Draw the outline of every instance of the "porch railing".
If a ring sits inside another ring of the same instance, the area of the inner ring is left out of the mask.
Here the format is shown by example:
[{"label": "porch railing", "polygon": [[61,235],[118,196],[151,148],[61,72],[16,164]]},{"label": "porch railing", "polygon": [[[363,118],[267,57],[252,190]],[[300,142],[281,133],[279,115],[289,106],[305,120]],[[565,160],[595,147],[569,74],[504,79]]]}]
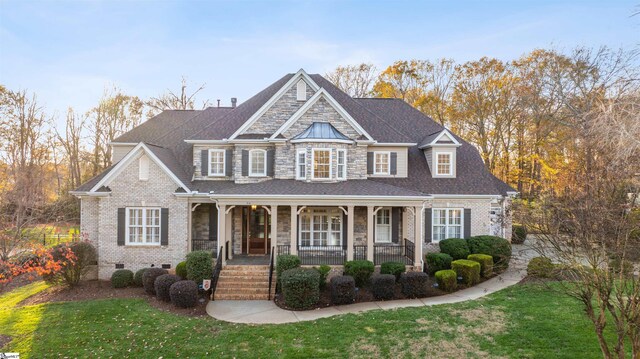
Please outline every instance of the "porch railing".
[{"label": "porch railing", "polygon": [[[215,293],[220,273],[222,270],[222,256],[225,250],[225,246],[223,244],[217,253],[216,257],[216,261],[212,274],[211,288],[212,292],[211,295],[211,300],[215,300]],[[214,249],[213,251],[214,255],[216,252]]]},{"label": "porch railing", "polygon": [[211,240],[207,238],[193,238],[191,241],[191,251],[197,251],[201,250],[212,251],[214,255],[214,259],[217,255],[217,240]]},{"label": "porch railing", "polygon": [[289,255],[290,253],[290,245],[277,245],[276,249],[277,251],[277,255]]},{"label": "porch railing", "polygon": [[332,245],[334,246],[311,247],[298,247],[298,255],[303,265],[343,265],[346,260],[346,250],[341,245]]},{"label": "porch railing", "polygon": [[274,258],[275,252],[274,254],[275,249],[273,246],[271,252],[270,256],[269,273],[269,285],[268,300],[271,300],[272,285],[274,268]]},{"label": "porch railing", "polygon": [[374,245],[374,264],[379,265],[385,262],[400,262],[406,264],[412,264],[413,258],[409,259],[406,255],[405,248],[406,248],[406,244],[404,245]]},{"label": "porch railing", "polygon": [[354,245],[354,260],[366,260],[367,258],[367,245]]},{"label": "porch railing", "polygon": [[[407,239],[404,239],[405,254],[406,260],[405,264],[412,265],[415,257],[414,252],[415,254],[415,246],[414,242]],[[418,265],[417,263],[414,265]]]}]

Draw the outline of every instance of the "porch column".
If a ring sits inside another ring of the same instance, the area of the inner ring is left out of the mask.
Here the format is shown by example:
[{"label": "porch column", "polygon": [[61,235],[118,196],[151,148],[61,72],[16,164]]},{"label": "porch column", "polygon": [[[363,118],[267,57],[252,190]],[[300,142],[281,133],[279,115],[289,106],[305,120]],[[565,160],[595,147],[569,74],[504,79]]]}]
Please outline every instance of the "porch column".
[{"label": "porch column", "polygon": [[352,205],[347,207],[347,239],[346,237],[347,243],[347,260],[350,261],[354,259],[354,206]]},{"label": "porch column", "polygon": [[409,220],[408,213],[409,215],[408,207],[404,207],[403,209],[402,207],[402,243],[404,243],[404,239],[408,239],[409,237]]},{"label": "porch column", "polygon": [[277,224],[278,210],[278,206],[276,205],[271,205],[271,244],[270,242],[271,247],[277,246],[277,242],[278,240],[277,235],[278,231]]},{"label": "porch column", "polygon": [[374,206],[367,206],[367,260],[374,262],[374,219],[375,221],[374,214]]},{"label": "porch column", "polygon": [[415,246],[414,253],[414,266],[421,266],[422,262],[422,245],[423,241],[422,234],[423,222],[423,218],[424,214],[421,207],[414,207],[414,214],[415,212],[414,218],[415,222],[414,227],[415,236],[414,234],[414,242]]},{"label": "porch column", "polygon": [[225,235],[227,241],[228,239],[230,248],[229,249],[229,259],[233,259],[233,249],[234,243],[233,245],[232,225],[233,209],[231,209],[227,214],[225,209],[225,222],[226,220],[225,226],[226,230]]},{"label": "porch column", "polygon": [[218,240],[217,245],[218,246],[217,251],[219,257],[218,260],[222,260],[222,266],[226,265],[225,251],[227,250],[226,247],[222,253],[220,253],[221,247],[226,244],[226,218],[225,220],[226,205],[218,205],[218,234],[217,236]]},{"label": "porch column", "polygon": [[290,235],[290,254],[295,255],[297,255],[297,235],[298,231],[297,226],[298,223],[297,218],[297,212],[298,206],[296,205],[291,205],[290,226],[291,230]]}]

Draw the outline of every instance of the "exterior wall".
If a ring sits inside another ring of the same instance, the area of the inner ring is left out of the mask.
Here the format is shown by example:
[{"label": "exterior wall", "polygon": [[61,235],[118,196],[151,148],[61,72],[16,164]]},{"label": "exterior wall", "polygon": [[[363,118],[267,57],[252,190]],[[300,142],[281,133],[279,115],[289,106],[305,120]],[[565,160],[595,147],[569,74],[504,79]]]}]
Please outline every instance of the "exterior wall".
[{"label": "exterior wall", "polygon": [[[109,279],[117,263],[123,263],[125,268],[135,271],[139,269],[152,266],[159,267],[163,264],[170,264],[173,269],[179,262],[184,260],[188,250],[188,223],[189,208],[186,200],[177,199],[173,194],[177,185],[165,174],[166,173],[151,160],[149,167],[149,177],[153,181],[139,181],[138,176],[138,162],[136,157],[109,185],[112,191],[111,196],[99,198],[97,228],[99,279]],[[168,246],[117,246],[117,209],[130,206],[141,206],[169,208]],[[97,225],[89,217],[83,219],[82,227],[94,231]],[[87,212],[91,211],[87,205]],[[89,233],[90,239],[93,234]]]},{"label": "exterior wall", "polygon": [[88,240],[95,247],[97,251],[99,250],[98,231],[100,227],[99,218],[99,199],[95,197],[83,197],[81,200],[81,220],[80,231],[82,240]]},{"label": "exterior wall", "polygon": [[119,145],[113,146],[114,145],[111,146],[112,152],[112,163],[116,163],[122,159],[127,153],[133,149],[136,145]]},{"label": "exterior wall", "polygon": [[[408,147],[399,147],[377,146],[369,146],[366,152],[373,152],[377,151],[384,152],[397,152],[397,175],[369,175],[369,177],[385,177],[402,178],[408,176]],[[366,174],[366,157],[365,160],[365,172]]]},{"label": "exterior wall", "polygon": [[[230,146],[213,146],[197,145],[193,145],[193,153],[194,169],[193,178],[196,180],[232,180],[234,177],[220,176],[209,176],[201,174],[201,158],[202,160],[201,152],[202,150],[215,149],[219,149],[224,150],[234,148]],[[235,164],[235,162],[239,156],[235,154],[239,153],[234,151],[232,158],[232,160]],[[232,174],[235,174],[235,171],[232,171]]]},{"label": "exterior wall", "polygon": [[287,138],[291,138],[306,130],[313,122],[329,122],[340,132],[351,139],[356,139],[359,135],[355,129],[345,120],[341,116],[324,98],[321,98],[310,108],[290,127],[282,134]]}]

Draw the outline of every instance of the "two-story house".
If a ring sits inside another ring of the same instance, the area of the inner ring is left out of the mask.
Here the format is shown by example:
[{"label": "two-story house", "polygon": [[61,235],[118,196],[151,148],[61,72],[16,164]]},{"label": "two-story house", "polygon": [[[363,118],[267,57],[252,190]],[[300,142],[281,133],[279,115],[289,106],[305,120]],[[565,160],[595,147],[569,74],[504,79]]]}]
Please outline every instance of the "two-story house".
[{"label": "two-story house", "polygon": [[351,98],[321,76],[300,71],[288,74],[238,106],[208,108],[201,111],[165,111],[114,140],[112,144],[114,165],[73,192],[81,201],[81,231],[98,249],[100,278],[107,279],[116,268],[175,267],[191,250],[212,250],[224,263],[234,257],[288,253],[300,255],[304,264],[340,264],[351,259],[369,259],[377,264],[389,260],[400,260],[419,269],[423,264],[423,251],[444,238],[491,234],[510,238],[510,197],[515,191],[488,172],[478,152],[474,147],[401,100],[393,99]]}]

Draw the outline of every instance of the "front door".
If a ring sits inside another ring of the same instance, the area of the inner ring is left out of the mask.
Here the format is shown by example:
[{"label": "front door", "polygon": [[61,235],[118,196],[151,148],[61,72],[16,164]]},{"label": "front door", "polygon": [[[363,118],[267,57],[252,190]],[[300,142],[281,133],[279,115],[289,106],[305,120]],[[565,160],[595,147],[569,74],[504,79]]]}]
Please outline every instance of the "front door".
[{"label": "front door", "polygon": [[243,252],[250,254],[254,254],[263,255],[267,253],[270,243],[269,239],[270,233],[270,220],[269,215],[265,209],[260,207],[245,207],[243,211],[244,222],[245,226],[243,239],[246,244],[243,247]]}]

